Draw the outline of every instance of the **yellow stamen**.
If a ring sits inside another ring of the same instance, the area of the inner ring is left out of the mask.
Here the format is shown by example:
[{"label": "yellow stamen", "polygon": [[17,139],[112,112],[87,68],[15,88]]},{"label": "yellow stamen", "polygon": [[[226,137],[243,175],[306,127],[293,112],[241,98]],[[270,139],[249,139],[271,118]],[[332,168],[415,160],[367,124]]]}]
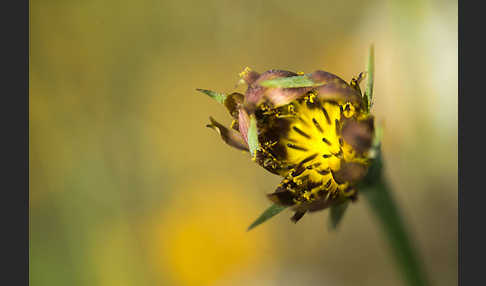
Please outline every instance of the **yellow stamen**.
[{"label": "yellow stamen", "polygon": [[239,73],[239,77],[242,78],[249,74],[252,70],[252,69],[248,67],[244,67],[246,68],[241,72]]},{"label": "yellow stamen", "polygon": [[[296,166],[288,171],[282,171],[282,176],[289,178],[294,185],[290,191],[295,194],[293,201],[297,204],[314,201],[323,197],[332,198],[342,195],[348,197],[355,193],[350,188],[349,182],[338,183],[334,178],[334,173],[340,170],[343,163],[348,162],[355,162],[367,165],[368,159],[362,154],[358,156],[354,149],[342,139],[341,134],[343,119],[355,116],[358,112],[356,107],[350,102],[339,103],[321,100],[315,93],[311,92],[304,97],[278,110],[261,107],[267,113],[273,110],[275,118],[281,118],[278,120],[289,120],[288,132],[278,141],[280,147],[285,148],[285,158],[274,158],[271,162],[285,166]],[[263,149],[267,149],[271,145],[262,143]],[[288,114],[282,114],[282,110],[287,110]],[[272,142],[273,146],[276,142]]]}]

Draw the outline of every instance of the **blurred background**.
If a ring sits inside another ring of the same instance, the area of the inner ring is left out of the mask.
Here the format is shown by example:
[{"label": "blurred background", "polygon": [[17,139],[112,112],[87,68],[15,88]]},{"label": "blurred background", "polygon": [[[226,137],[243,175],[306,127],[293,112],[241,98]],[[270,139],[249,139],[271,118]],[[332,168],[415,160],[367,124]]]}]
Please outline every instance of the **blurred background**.
[{"label": "blurred background", "polygon": [[235,88],[239,73],[247,66],[259,72],[274,68],[308,72],[321,69],[332,72],[347,80],[365,69],[370,43],[375,43],[376,65],[374,110],[378,123],[384,127],[384,154],[394,193],[434,285],[457,285],[457,98],[458,94],[457,1],[448,0],[406,1],[275,1],[193,1],[31,0],[30,5],[30,279],[31,285],[310,285],[402,285],[385,240],[365,200],[361,199],[350,206],[337,232],[328,232],[328,212],[308,214],[296,225],[290,222],[291,212],[286,211],[248,233],[245,228],[270,204],[264,195],[274,190],[280,178],[267,172],[249,159],[248,155],[224,144],[215,132],[204,127],[210,115],[227,124],[232,121],[223,107],[194,89],[199,87],[228,93]]}]

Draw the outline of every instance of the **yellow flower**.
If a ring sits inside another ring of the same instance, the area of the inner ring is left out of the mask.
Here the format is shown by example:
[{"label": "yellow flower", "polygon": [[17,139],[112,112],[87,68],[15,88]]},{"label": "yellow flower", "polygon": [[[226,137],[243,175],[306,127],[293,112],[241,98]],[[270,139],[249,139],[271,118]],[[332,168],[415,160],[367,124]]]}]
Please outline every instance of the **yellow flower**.
[{"label": "yellow flower", "polygon": [[365,176],[369,165],[369,152],[374,134],[374,121],[359,86],[363,73],[348,83],[335,75],[321,70],[306,75],[280,70],[272,70],[259,74],[247,68],[240,75],[248,86],[245,94],[234,93],[229,95],[201,90],[225,105],[234,119],[231,128],[227,128],[210,118],[211,122],[208,126],[218,131],[225,142],[234,147],[251,152],[252,159],[269,171],[284,178],[274,192],[267,196],[275,204],[292,207],[295,213],[292,219],[295,223],[308,211],[316,211],[351,200],[355,200],[357,196],[356,184]]}]

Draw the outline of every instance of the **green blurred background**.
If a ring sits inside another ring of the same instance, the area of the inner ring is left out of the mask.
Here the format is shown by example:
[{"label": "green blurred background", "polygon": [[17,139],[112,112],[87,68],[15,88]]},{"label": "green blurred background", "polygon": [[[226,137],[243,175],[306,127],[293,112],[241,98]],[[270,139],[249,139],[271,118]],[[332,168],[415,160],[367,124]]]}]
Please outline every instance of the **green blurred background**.
[{"label": "green blurred background", "polygon": [[242,70],[247,66],[261,72],[273,68],[310,72],[321,69],[335,73],[347,80],[364,69],[370,43],[374,42],[376,51],[375,110],[377,120],[384,128],[384,150],[387,169],[397,199],[434,285],[457,285],[457,76],[457,1],[421,1],[190,1],[32,0],[30,4],[30,201],[30,285],[402,285],[379,227],[363,198],[350,206],[338,231],[330,233],[327,228],[328,212],[321,212],[306,216],[296,226],[289,221],[291,213],[287,211],[247,234],[246,228],[269,204],[264,194],[273,191],[280,179],[249,160],[248,155],[225,145],[215,133],[204,127],[211,115],[228,125],[231,121],[224,108],[194,89],[203,88],[226,92],[232,91]]}]

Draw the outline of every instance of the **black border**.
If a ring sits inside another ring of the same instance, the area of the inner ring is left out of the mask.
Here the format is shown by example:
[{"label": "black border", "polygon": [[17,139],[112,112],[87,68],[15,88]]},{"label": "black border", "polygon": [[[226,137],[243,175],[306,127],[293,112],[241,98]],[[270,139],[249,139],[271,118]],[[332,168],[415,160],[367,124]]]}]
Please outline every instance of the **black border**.
[{"label": "black border", "polygon": [[[483,86],[484,81],[484,72],[480,71],[484,68],[484,56],[485,47],[483,43],[484,11],[480,6],[480,2],[459,1],[458,12],[459,41],[458,46],[459,55],[458,134],[458,211],[459,219],[458,240],[459,244],[458,251],[458,275],[459,285],[484,285],[485,248],[486,237],[484,229],[485,224],[484,220],[486,207],[484,181],[486,177],[483,166],[484,158],[485,141],[483,141],[484,129],[485,104],[481,101],[486,97]],[[477,7],[473,7],[471,3],[479,3]]]},{"label": "black border", "polygon": [[1,46],[3,59],[1,63],[2,75],[2,112],[0,112],[2,131],[1,141],[3,146],[3,155],[1,161],[3,166],[2,187],[2,206],[0,206],[2,248],[3,272],[0,280],[2,285],[29,285],[29,201],[28,136],[28,118],[29,66],[29,0],[24,0],[3,2],[0,19],[2,34]]}]

